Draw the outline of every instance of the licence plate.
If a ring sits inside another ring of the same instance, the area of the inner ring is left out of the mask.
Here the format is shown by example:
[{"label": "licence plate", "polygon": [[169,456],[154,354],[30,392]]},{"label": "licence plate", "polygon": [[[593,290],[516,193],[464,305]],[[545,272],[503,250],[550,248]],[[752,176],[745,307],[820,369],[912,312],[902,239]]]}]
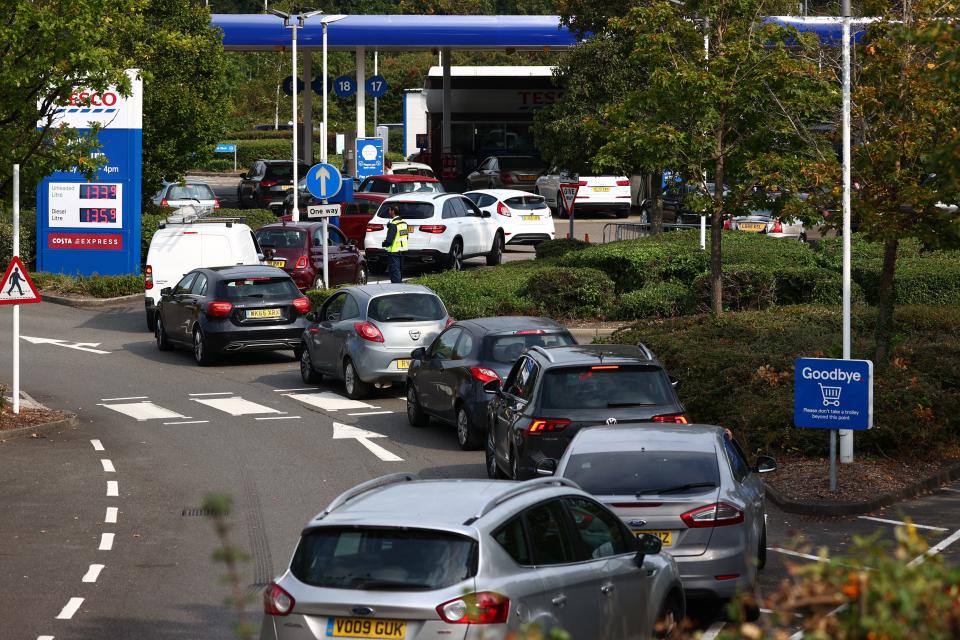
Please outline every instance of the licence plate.
[{"label": "licence plate", "polygon": [[518,175],[518,180],[522,182],[532,182],[535,180],[535,176],[531,175]]},{"label": "licence plate", "polygon": [[540,217],[535,215],[525,215],[521,216],[523,220],[528,221],[537,221],[541,218]]},{"label": "licence plate", "polygon": [[600,186],[596,187],[592,187],[592,191],[597,192],[609,192],[611,191],[611,187],[605,186]]},{"label": "licence plate", "polygon": [[633,531],[638,536],[644,534],[654,535],[660,539],[663,546],[672,546],[672,531],[652,530],[648,530],[644,531]]},{"label": "licence plate", "polygon": [[406,635],[406,623],[402,621],[355,618],[329,618],[325,635],[332,637],[365,638],[386,640],[403,639]]},{"label": "licence plate", "polygon": [[246,311],[246,318],[276,318],[281,317],[281,310],[278,308],[273,308],[271,309],[251,309]]},{"label": "licence plate", "polygon": [[409,369],[411,363],[411,359],[399,359],[394,361],[396,365],[397,369],[404,370]]},{"label": "licence plate", "polygon": [[285,264],[285,260],[271,260],[267,261],[267,263],[272,266],[280,268],[283,268]]},{"label": "licence plate", "polygon": [[759,232],[763,231],[766,227],[766,223],[738,223],[738,229],[742,231],[751,232]]}]

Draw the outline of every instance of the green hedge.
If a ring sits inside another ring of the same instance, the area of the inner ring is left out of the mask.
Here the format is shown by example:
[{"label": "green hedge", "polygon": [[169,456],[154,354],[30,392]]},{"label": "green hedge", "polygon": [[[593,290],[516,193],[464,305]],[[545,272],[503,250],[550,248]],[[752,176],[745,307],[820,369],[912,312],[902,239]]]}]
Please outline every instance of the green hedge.
[{"label": "green hedge", "polygon": [[569,253],[582,250],[591,246],[591,244],[582,240],[574,238],[558,238],[560,239],[548,240],[535,245],[535,253],[537,259],[543,259],[558,258]]},{"label": "green hedge", "polygon": [[306,291],[305,295],[307,296],[310,301],[312,310],[317,312],[324,302],[332,296],[338,289],[334,288],[332,289],[315,289]]},{"label": "green hedge", "polygon": [[[36,214],[34,210],[20,210],[20,246],[19,256],[26,267],[30,270],[34,268],[36,255],[36,239],[35,235],[36,221]],[[12,260],[13,222],[12,209],[2,208],[0,212],[0,261],[5,266]]]},{"label": "green hedge", "polygon": [[524,291],[528,281],[544,268],[538,261],[524,261],[504,264],[498,267],[489,267],[466,271],[430,274],[411,280],[412,283],[424,285],[435,291],[444,302],[451,316],[462,319],[503,315],[538,315],[542,312],[539,304],[526,296]]},{"label": "green hedge", "polygon": [[623,294],[616,305],[616,318],[630,320],[663,317],[673,317],[687,314],[691,312],[693,304],[688,286],[676,281],[668,281],[657,283],[652,283],[640,289]]},{"label": "green hedge", "polygon": [[[897,267],[894,280],[894,299],[896,304],[927,304],[951,306],[960,306],[960,252],[934,252],[918,257],[898,258]],[[882,260],[863,261],[852,269],[854,280],[861,286],[870,304],[876,304],[878,300],[882,268]]]},{"label": "green hedge", "polygon": [[590,317],[603,319],[607,316],[614,298],[614,282],[601,271],[587,268],[575,269],[559,267],[552,267],[537,272],[528,279],[521,293],[528,299],[537,301],[546,314],[555,318],[577,318]]},{"label": "green hedge", "polygon": [[[825,456],[827,449],[827,431],[792,427],[793,364],[797,357],[840,357],[842,342],[842,311],[837,306],[795,306],[725,315],[716,320],[708,315],[689,316],[666,323],[655,320],[640,322],[614,335],[610,341],[631,344],[641,341],[651,347],[671,374],[682,380],[677,392],[692,420],[731,427],[750,450]],[[907,453],[932,457],[960,443],[960,428],[956,420],[960,408],[960,308],[907,306],[896,309],[898,341],[894,352],[898,365],[877,369],[874,396],[874,429],[857,434],[859,455]],[[871,355],[876,309],[856,306],[852,319],[853,358],[867,358]]]},{"label": "green hedge", "polygon": [[135,294],[142,294],[144,290],[144,278],[140,276],[129,275],[111,276],[102,276],[95,274],[89,277],[79,276],[75,277],[66,275],[43,272],[37,272],[31,276],[38,289],[45,292],[100,298],[109,298]]}]

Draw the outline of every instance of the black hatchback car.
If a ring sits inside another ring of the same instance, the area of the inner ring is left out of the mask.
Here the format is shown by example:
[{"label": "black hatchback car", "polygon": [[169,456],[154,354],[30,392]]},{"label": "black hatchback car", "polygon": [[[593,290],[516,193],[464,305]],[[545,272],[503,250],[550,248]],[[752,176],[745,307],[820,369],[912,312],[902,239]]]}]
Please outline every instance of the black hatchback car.
[{"label": "black hatchback car", "polygon": [[187,274],[173,287],[163,288],[157,308],[155,336],[159,350],[169,350],[179,344],[191,346],[196,362],[201,365],[211,364],[218,354],[243,351],[292,349],[297,359],[301,336],[308,324],[306,316],[310,309],[309,300],[303,296],[288,274],[276,267],[252,265],[194,269]]},{"label": "black hatchback car", "polygon": [[486,423],[487,405],[492,395],[484,390],[485,383],[502,381],[514,363],[526,349],[536,346],[547,347],[577,344],[565,327],[548,318],[524,317],[491,317],[457,322],[440,334],[429,347],[414,350],[407,377],[407,415],[411,426],[424,426],[433,417],[456,426],[458,442],[465,451],[482,447]]},{"label": "black hatchback car", "polygon": [[579,345],[553,348],[532,347],[516,363],[501,386],[495,379],[485,386],[494,395],[488,405],[486,456],[487,473],[492,478],[528,479],[536,474],[536,465],[547,459],[559,460],[579,428],[595,425],[623,425],[627,427],[650,422],[687,424],[687,418],[674,390],[675,384],[649,349],[642,345]]},{"label": "black hatchback car", "polygon": [[[241,181],[238,186],[237,198],[241,209],[249,207],[269,209],[278,215],[283,212],[284,202],[287,193],[293,189],[293,162],[289,160],[257,160],[252,165],[249,171],[241,174]],[[298,163],[298,177],[304,177],[311,166],[305,163]]]}]

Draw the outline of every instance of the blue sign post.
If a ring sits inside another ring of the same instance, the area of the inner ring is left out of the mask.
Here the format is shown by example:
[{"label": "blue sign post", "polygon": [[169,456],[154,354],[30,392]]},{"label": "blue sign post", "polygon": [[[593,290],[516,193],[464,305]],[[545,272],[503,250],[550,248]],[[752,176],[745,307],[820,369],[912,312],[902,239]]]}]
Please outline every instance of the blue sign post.
[{"label": "blue sign post", "polygon": [[373,138],[358,138],[356,141],[356,177],[361,180],[365,179],[366,177],[383,174],[384,164],[383,139],[378,137]]},{"label": "blue sign post", "polygon": [[234,157],[234,172],[237,168],[237,144],[233,143],[219,143],[215,145],[214,153],[232,153]]}]

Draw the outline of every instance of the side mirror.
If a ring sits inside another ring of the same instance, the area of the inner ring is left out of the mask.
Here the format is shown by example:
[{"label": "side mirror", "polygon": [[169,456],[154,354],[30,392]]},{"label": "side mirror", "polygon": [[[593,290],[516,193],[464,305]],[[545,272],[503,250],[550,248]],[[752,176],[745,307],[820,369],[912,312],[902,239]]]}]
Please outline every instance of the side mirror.
[{"label": "side mirror", "polygon": [[246,172],[242,172],[239,177],[243,180],[244,180],[248,178],[248,174]]},{"label": "side mirror", "polygon": [[557,460],[548,458],[539,461],[536,465],[536,473],[540,476],[550,476],[554,475],[557,469]]},{"label": "side mirror", "polygon": [[258,253],[257,255],[257,259],[262,262],[265,258],[265,254],[263,253]]},{"label": "side mirror", "polygon": [[171,295],[172,291],[172,287],[165,287],[161,289],[161,296],[167,296]]},{"label": "side mirror", "polygon": [[494,394],[500,392],[502,382],[498,379],[496,380],[492,380],[484,383],[483,388],[486,393]]},{"label": "side mirror", "polygon": [[680,380],[672,376],[669,376],[669,378],[671,385],[674,389],[678,388],[680,385]]},{"label": "side mirror", "polygon": [[411,352],[411,358],[415,360],[421,360],[421,361],[425,359],[426,352],[426,348],[422,347],[419,347]]},{"label": "side mirror", "polygon": [[642,534],[637,537],[636,544],[636,548],[637,552],[634,559],[637,566],[642,568],[644,559],[646,555],[655,555],[661,552],[662,546],[662,542],[657,536],[650,534]]},{"label": "side mirror", "polygon": [[757,456],[755,467],[754,465],[753,471],[759,474],[763,474],[772,472],[777,470],[777,464],[774,458],[765,455]]}]

